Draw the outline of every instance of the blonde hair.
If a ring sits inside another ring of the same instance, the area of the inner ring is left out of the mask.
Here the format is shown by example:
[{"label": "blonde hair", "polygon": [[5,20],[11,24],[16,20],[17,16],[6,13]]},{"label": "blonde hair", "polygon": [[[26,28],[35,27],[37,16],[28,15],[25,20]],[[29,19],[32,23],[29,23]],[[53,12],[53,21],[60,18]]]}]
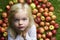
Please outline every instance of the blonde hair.
[{"label": "blonde hair", "polygon": [[[28,16],[30,21],[29,27],[25,28],[27,29],[23,31],[27,32],[29,29],[30,28],[31,28],[34,23],[34,19],[33,19],[31,7],[27,4],[26,3],[24,4],[19,3],[14,5],[13,5],[10,10],[8,20],[10,24],[8,25],[11,26],[11,20],[13,19],[13,15],[19,11],[17,10],[23,9],[24,11],[24,9],[28,12]],[[10,28],[10,27],[9,26],[9,28]]]}]

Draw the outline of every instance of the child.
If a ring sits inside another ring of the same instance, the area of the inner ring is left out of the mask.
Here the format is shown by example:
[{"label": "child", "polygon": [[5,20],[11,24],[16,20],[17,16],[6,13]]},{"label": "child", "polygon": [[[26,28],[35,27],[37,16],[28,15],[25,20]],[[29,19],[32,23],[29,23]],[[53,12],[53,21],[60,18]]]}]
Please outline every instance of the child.
[{"label": "child", "polygon": [[32,13],[31,9],[29,5],[25,3],[25,4],[18,3],[18,4],[13,5],[11,8],[9,14],[10,12],[9,16],[9,20],[7,21],[9,21],[8,34],[8,40],[37,40],[36,33],[36,25],[35,27],[33,16],[32,18]]}]

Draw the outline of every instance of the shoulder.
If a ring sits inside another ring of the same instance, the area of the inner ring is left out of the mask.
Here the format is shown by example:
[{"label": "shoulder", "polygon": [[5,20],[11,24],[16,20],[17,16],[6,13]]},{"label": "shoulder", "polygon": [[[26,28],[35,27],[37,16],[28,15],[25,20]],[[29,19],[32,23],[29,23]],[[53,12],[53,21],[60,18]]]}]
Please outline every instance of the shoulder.
[{"label": "shoulder", "polygon": [[30,29],[36,29],[36,28],[35,24],[33,24]]},{"label": "shoulder", "polygon": [[34,23],[29,30],[28,32],[36,31],[36,27]]}]

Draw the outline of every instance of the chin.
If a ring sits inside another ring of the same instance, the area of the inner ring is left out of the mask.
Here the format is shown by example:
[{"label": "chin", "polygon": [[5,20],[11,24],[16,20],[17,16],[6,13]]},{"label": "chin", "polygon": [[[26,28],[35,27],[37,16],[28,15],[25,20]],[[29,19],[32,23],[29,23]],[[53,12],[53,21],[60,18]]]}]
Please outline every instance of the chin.
[{"label": "chin", "polygon": [[24,31],[26,29],[19,29],[19,31]]}]

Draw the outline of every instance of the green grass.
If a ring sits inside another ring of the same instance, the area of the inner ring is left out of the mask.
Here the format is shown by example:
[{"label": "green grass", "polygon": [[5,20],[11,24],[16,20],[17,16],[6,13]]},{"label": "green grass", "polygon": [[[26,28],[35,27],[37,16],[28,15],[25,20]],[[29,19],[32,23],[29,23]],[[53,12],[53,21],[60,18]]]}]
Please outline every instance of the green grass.
[{"label": "green grass", "polygon": [[[52,4],[54,7],[55,8],[54,13],[57,17],[56,21],[59,25],[60,26],[60,0],[49,0]],[[9,0],[0,0],[0,8],[4,9],[2,10],[5,11],[5,6],[8,4]],[[59,40],[60,40],[60,27],[59,28],[57,31],[56,39]],[[1,14],[1,13],[0,12],[0,14]],[[0,17],[0,19],[1,19],[1,18]]]},{"label": "green grass", "polygon": [[59,29],[57,31],[56,39],[59,40],[60,40],[60,0],[48,0],[51,2],[55,9],[54,13],[55,12],[54,14],[57,16],[56,22],[59,24]]}]

